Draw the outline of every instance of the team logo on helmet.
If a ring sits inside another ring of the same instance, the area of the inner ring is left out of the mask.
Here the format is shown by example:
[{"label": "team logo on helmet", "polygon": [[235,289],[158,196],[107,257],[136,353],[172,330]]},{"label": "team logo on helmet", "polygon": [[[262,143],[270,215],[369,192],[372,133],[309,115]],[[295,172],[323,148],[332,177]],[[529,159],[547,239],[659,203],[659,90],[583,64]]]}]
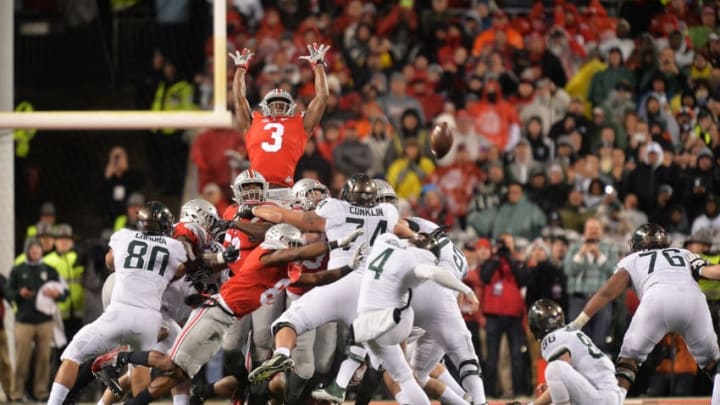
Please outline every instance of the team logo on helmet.
[{"label": "team logo on helmet", "polygon": [[219,220],[219,216],[216,207],[209,202],[203,199],[194,199],[185,203],[181,208],[179,221],[185,223],[195,223],[203,227],[206,231],[211,232]]},{"label": "team logo on helmet", "polygon": [[263,116],[270,118],[290,117],[294,114],[296,107],[294,100],[288,92],[279,88],[275,88],[266,94],[262,101],[259,103]]},{"label": "team logo on helmet", "polygon": [[356,206],[371,207],[375,206],[377,203],[377,188],[375,182],[370,177],[365,174],[356,174],[346,181],[340,194],[340,199],[347,201]]},{"label": "team logo on helmet", "polygon": [[319,202],[327,198],[329,194],[329,191],[325,185],[314,179],[304,178],[294,184],[291,191],[293,199],[292,205],[305,211],[313,210]]},{"label": "team logo on helmet", "polygon": [[150,201],[138,210],[138,215],[137,226],[139,231],[148,235],[158,235],[169,236],[172,234],[174,221],[174,216],[170,211],[163,203],[156,201]]},{"label": "team logo on helmet", "polygon": [[671,243],[666,231],[659,225],[650,223],[639,226],[634,232],[631,238],[630,244],[632,252],[651,249],[660,249],[669,247]]},{"label": "team logo on helmet", "polygon": [[297,247],[305,245],[305,241],[301,231],[293,225],[283,223],[274,225],[267,230],[265,236],[262,246],[269,249],[285,249],[293,247]]},{"label": "team logo on helmet", "polygon": [[265,201],[267,194],[268,184],[263,175],[256,171],[251,169],[247,169],[240,173],[234,180],[231,186],[233,194],[233,200],[239,204],[247,204],[252,205]]},{"label": "team logo on helmet", "polygon": [[377,191],[377,203],[389,203],[393,205],[397,208],[398,206],[398,198],[396,193],[392,186],[386,181],[381,179],[373,179],[376,185]]},{"label": "team logo on helmet", "polygon": [[533,304],[530,309],[528,315],[528,321],[529,327],[534,336],[537,340],[541,340],[549,333],[562,327],[565,323],[564,313],[561,307],[554,301],[547,299],[540,299]]}]

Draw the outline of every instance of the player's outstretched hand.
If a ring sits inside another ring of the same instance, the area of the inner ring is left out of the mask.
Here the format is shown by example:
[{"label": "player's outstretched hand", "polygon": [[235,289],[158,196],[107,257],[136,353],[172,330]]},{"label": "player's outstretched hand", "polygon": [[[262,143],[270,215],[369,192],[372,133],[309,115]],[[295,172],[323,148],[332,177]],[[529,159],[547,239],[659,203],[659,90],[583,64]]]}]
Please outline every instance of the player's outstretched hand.
[{"label": "player's outstretched hand", "polygon": [[247,48],[243,48],[242,52],[237,50],[233,53],[228,54],[233,60],[234,64],[236,68],[243,68],[247,70],[249,62],[254,54]]},{"label": "player's outstretched hand", "polygon": [[689,253],[686,257],[689,263],[692,273],[699,278],[700,274],[700,270],[708,265],[707,261],[698,255],[693,253]]},{"label": "player's outstretched hand", "polygon": [[479,309],[479,301],[477,297],[473,291],[471,291],[467,294],[463,294],[459,296],[460,301],[461,300],[460,304],[462,308],[469,307],[464,312],[468,314],[472,314],[476,313]]},{"label": "player's outstretched hand", "polygon": [[325,55],[330,48],[329,45],[313,43],[312,45],[307,45],[309,55],[298,57],[301,59],[306,60],[314,66],[318,64],[325,65]]},{"label": "player's outstretched hand", "polygon": [[337,248],[343,248],[348,246],[358,238],[363,232],[363,228],[357,228],[345,236],[340,238],[335,241],[330,241],[328,244],[330,250],[333,250]]},{"label": "player's outstretched hand", "polygon": [[356,250],[354,254],[348,267],[353,269],[357,269],[363,261],[364,261],[368,251],[368,247],[367,243],[362,243]]}]

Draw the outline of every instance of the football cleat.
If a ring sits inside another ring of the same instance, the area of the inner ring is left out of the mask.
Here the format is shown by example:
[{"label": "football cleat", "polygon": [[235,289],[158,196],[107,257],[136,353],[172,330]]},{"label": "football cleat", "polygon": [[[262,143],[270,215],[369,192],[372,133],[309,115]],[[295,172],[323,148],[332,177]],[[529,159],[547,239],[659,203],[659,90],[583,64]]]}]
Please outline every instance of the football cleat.
[{"label": "football cleat", "polygon": [[109,388],[116,398],[121,398],[123,394],[123,391],[119,383],[119,378],[121,374],[122,365],[118,360],[118,354],[122,351],[123,347],[119,347],[96,358],[91,365],[91,370],[94,376],[104,384],[108,388]]},{"label": "football cleat", "polygon": [[280,353],[276,353],[269,359],[264,362],[258,367],[248,374],[248,381],[255,384],[270,380],[274,375],[280,372],[291,371],[294,367],[294,361],[289,357]]},{"label": "football cleat", "polygon": [[343,404],[345,397],[345,390],[340,387],[333,381],[329,386],[315,390],[311,394],[312,398],[319,400],[329,401],[329,402],[337,404]]}]

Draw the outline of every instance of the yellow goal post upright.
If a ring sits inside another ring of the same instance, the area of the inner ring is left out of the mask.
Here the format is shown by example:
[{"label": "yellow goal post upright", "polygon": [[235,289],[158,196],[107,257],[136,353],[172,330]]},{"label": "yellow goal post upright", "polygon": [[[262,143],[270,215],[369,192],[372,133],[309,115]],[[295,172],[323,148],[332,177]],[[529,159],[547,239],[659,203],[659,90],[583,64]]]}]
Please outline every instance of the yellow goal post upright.
[{"label": "yellow goal post upright", "polygon": [[14,223],[13,146],[12,129],[27,128],[61,130],[146,130],[162,128],[190,128],[231,127],[233,118],[227,107],[227,57],[226,2],[222,0],[213,0],[213,53],[215,60],[213,74],[214,99],[212,111],[174,111],[170,112],[123,110],[13,112],[13,51],[14,39],[13,2],[2,0],[0,4],[0,273],[7,275],[12,265],[15,247],[14,240]]}]

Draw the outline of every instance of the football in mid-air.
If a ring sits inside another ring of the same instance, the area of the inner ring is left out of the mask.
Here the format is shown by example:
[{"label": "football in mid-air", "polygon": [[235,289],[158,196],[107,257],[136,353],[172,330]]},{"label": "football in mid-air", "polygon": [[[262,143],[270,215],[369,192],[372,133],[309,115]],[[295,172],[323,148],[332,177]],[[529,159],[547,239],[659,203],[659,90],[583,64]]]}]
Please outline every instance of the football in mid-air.
[{"label": "football in mid-air", "polygon": [[435,126],[432,131],[430,139],[430,146],[437,159],[443,158],[451,149],[453,141],[453,134],[445,121]]}]

